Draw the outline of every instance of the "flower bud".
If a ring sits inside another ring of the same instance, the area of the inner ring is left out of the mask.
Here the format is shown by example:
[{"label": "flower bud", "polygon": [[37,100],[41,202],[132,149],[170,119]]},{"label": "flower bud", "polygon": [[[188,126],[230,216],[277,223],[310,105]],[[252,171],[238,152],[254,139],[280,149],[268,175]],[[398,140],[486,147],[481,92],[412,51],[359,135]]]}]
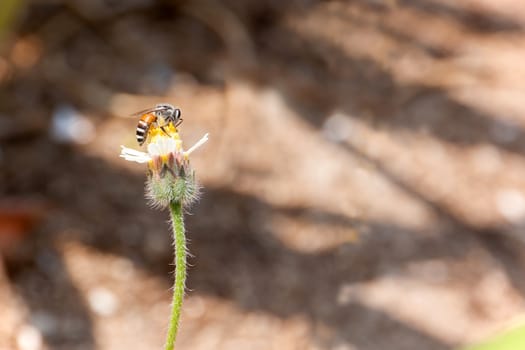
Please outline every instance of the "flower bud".
[{"label": "flower bud", "polygon": [[155,156],[149,163],[148,178],[146,184],[146,194],[154,206],[163,208],[168,206],[170,202],[181,202],[184,206],[189,205],[199,197],[199,187],[196,182],[194,172],[190,167],[189,160],[180,153],[171,153],[166,156]]}]

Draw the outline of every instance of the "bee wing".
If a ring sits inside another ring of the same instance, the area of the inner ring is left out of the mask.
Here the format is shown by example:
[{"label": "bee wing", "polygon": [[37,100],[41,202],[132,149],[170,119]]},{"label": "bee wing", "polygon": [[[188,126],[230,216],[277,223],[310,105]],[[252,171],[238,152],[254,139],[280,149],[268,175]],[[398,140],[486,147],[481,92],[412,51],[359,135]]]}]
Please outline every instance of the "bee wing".
[{"label": "bee wing", "polygon": [[169,109],[169,107],[154,107],[150,108],[133,113],[130,115],[128,116],[133,117],[140,116],[149,113],[154,112],[161,111]]}]

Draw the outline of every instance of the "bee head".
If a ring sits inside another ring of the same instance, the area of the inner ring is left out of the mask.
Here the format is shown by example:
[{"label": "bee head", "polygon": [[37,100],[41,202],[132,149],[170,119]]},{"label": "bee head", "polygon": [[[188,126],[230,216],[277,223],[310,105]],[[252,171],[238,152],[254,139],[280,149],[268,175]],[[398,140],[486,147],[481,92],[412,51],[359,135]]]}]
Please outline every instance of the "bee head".
[{"label": "bee head", "polygon": [[165,103],[161,104],[157,104],[155,108],[156,112],[155,113],[158,118],[162,118],[167,122],[171,122],[175,123],[179,120],[181,116],[181,112],[180,109],[176,108],[172,105]]}]

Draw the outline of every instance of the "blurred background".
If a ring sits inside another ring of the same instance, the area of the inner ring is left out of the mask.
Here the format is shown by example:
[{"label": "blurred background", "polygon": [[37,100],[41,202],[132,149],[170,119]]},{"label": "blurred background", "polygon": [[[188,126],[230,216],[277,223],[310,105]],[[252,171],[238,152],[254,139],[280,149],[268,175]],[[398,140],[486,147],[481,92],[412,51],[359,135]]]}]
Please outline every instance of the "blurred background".
[{"label": "blurred background", "polygon": [[137,148],[134,132],[138,121],[129,114],[165,101],[181,108],[184,120],[180,130],[186,145],[191,145],[208,131],[211,140],[191,158],[204,192],[186,217],[191,256],[188,285],[177,349],[446,350],[481,342],[518,323],[525,313],[525,244],[525,7],[521,0],[355,0],[351,1],[171,0],[1,0],[0,17],[0,349],[161,349],[169,313],[173,265],[167,213],[149,208],[144,198],[145,167],[119,158],[120,145]]}]

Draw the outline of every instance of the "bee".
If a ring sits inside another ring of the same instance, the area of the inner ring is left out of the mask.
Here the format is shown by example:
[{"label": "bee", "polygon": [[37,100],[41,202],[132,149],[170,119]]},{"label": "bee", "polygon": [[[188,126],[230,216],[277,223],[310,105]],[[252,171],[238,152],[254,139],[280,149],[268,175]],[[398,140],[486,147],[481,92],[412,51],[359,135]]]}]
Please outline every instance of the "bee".
[{"label": "bee", "polygon": [[136,138],[138,143],[142,146],[146,140],[151,126],[155,123],[167,134],[163,127],[172,122],[176,128],[182,121],[180,109],[176,108],[172,105],[165,103],[161,103],[152,108],[147,109],[133,114],[135,116],[141,115],[136,129]]}]

